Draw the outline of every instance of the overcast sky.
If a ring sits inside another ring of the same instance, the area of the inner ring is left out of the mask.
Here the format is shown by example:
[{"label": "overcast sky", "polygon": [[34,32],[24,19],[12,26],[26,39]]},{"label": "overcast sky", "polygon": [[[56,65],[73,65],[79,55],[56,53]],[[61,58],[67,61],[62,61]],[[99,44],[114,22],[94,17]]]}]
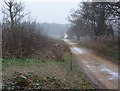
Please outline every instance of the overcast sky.
[{"label": "overcast sky", "polygon": [[[55,23],[65,24],[69,22],[66,20],[65,20],[68,15],[70,14],[70,10],[78,7],[78,5],[80,1],[81,0],[18,0],[16,1],[20,1],[24,2],[25,6],[25,10],[28,11],[32,12],[30,14],[30,19],[35,20],[38,22],[44,23],[42,22]],[[1,5],[1,1],[3,0],[0,0],[0,8],[2,7]],[[0,17],[1,19],[1,15]]]},{"label": "overcast sky", "polygon": [[65,20],[68,15],[70,14],[70,10],[76,8],[78,6],[79,2],[69,1],[71,2],[66,1],[65,3],[64,1],[58,2],[54,1],[56,0],[49,2],[51,1],[47,2],[49,1],[44,2],[46,1],[42,2],[42,1],[37,2],[35,1],[30,0],[32,1],[28,0],[31,2],[25,2],[26,10],[31,11],[30,17],[33,19],[38,20],[36,21],[41,22],[56,23],[64,24],[68,23],[67,20]]},{"label": "overcast sky", "polygon": [[[70,14],[70,10],[73,9],[77,8],[79,3],[82,1],[88,1],[86,0],[20,0],[20,1],[25,2],[24,3],[26,7],[26,11],[30,11],[31,13],[30,12],[30,17],[32,20],[36,20],[37,22],[41,22],[56,23],[65,24],[69,22],[66,20],[65,20],[68,15]],[[3,0],[0,0],[0,8],[1,6],[1,1]],[[87,0],[90,1],[92,0]],[[18,2],[19,0],[17,0]],[[0,17],[1,19],[1,15]]]}]

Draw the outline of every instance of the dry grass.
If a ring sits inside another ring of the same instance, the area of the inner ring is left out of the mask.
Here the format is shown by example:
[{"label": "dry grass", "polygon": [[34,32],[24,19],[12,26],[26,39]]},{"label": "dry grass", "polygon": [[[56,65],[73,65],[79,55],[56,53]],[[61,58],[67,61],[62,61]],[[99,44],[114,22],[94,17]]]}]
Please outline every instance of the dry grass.
[{"label": "dry grass", "polygon": [[117,64],[119,63],[120,65],[120,60],[118,60],[118,54],[119,56],[118,51],[118,41],[119,40],[115,39],[114,43],[111,37],[109,39],[109,36],[106,40],[104,37],[98,37],[98,38],[93,40],[87,41],[80,41],[79,44],[80,45],[84,47],[86,47],[90,49],[91,49],[97,53],[102,55],[109,59],[113,62]]},{"label": "dry grass", "polygon": [[54,60],[43,60],[27,59],[29,60],[23,59],[25,60],[21,59],[4,59],[3,62],[3,79],[9,78],[12,77],[15,72],[24,72],[26,73],[31,72],[35,74],[40,78],[44,78],[53,76],[57,78],[55,79],[60,79],[60,80],[65,82],[65,87],[62,88],[68,88],[68,89],[72,88],[81,89],[93,89],[94,87],[92,83],[91,83],[89,79],[86,78],[86,77],[82,71],[77,69],[75,62],[73,60],[73,70],[70,70],[70,59],[71,61],[70,55],[71,54],[67,53],[64,56],[64,60],[66,61],[62,62],[58,62]]}]

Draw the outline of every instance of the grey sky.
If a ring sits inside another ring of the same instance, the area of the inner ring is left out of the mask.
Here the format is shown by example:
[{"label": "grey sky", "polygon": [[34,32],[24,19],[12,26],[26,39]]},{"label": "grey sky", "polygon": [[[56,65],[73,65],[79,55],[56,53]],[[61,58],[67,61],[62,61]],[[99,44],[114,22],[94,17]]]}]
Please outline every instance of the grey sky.
[{"label": "grey sky", "polygon": [[79,2],[25,2],[26,9],[29,11],[31,11],[31,18],[37,20],[38,22],[42,22],[55,23],[65,24],[68,23],[67,20],[64,19],[70,14],[70,10],[77,7],[77,6]]},{"label": "grey sky", "polygon": [[[28,11],[31,11],[30,16],[30,18],[34,20],[34,18],[37,22],[41,22],[56,23],[64,24],[68,23],[67,20],[64,19],[70,14],[70,10],[78,7],[79,2],[84,1],[92,1],[90,0],[21,0],[19,1],[23,1],[26,7],[27,12]],[[1,1],[3,0],[0,0],[0,9],[1,7]],[[16,0],[18,1],[20,0]],[[0,17],[1,19],[1,15]]]},{"label": "grey sky", "polygon": [[[68,21],[64,19],[70,14],[70,10],[74,8],[76,8],[79,3],[80,0],[18,0],[16,1],[20,1],[24,2],[25,6],[26,13],[28,11],[32,12],[30,14],[30,19],[35,20],[38,22],[43,22],[41,23],[45,22],[52,23],[57,23],[64,24],[68,23]],[[1,12],[2,7],[1,3],[2,5],[2,0],[0,0],[0,14]],[[2,16],[0,16],[0,20],[2,20]]]}]

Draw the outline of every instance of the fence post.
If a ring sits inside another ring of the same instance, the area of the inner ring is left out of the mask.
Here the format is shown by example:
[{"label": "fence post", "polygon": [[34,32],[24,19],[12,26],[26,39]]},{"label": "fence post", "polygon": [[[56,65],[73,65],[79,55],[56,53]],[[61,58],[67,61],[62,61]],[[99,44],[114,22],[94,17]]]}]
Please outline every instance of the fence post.
[{"label": "fence post", "polygon": [[72,45],[68,44],[70,53],[71,61],[70,68],[72,71],[72,57],[71,46]]}]

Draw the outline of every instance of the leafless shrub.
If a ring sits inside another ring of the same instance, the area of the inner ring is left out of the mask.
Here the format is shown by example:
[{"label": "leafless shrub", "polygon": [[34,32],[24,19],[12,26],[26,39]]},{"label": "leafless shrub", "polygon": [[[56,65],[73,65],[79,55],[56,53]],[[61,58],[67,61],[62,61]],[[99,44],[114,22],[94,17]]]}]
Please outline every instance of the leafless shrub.
[{"label": "leafless shrub", "polygon": [[48,44],[49,42],[50,41],[46,39],[48,39],[47,36],[44,35],[42,31],[43,30],[41,25],[36,23],[36,22],[24,22],[20,24],[13,27],[12,30],[7,29],[3,28],[3,35],[2,33],[3,42],[2,40],[3,44],[2,42],[3,47],[2,45],[3,53],[3,57],[7,57],[12,55],[16,57],[21,57],[30,55],[34,53],[37,53],[37,51],[42,49],[44,47],[50,44]]}]

